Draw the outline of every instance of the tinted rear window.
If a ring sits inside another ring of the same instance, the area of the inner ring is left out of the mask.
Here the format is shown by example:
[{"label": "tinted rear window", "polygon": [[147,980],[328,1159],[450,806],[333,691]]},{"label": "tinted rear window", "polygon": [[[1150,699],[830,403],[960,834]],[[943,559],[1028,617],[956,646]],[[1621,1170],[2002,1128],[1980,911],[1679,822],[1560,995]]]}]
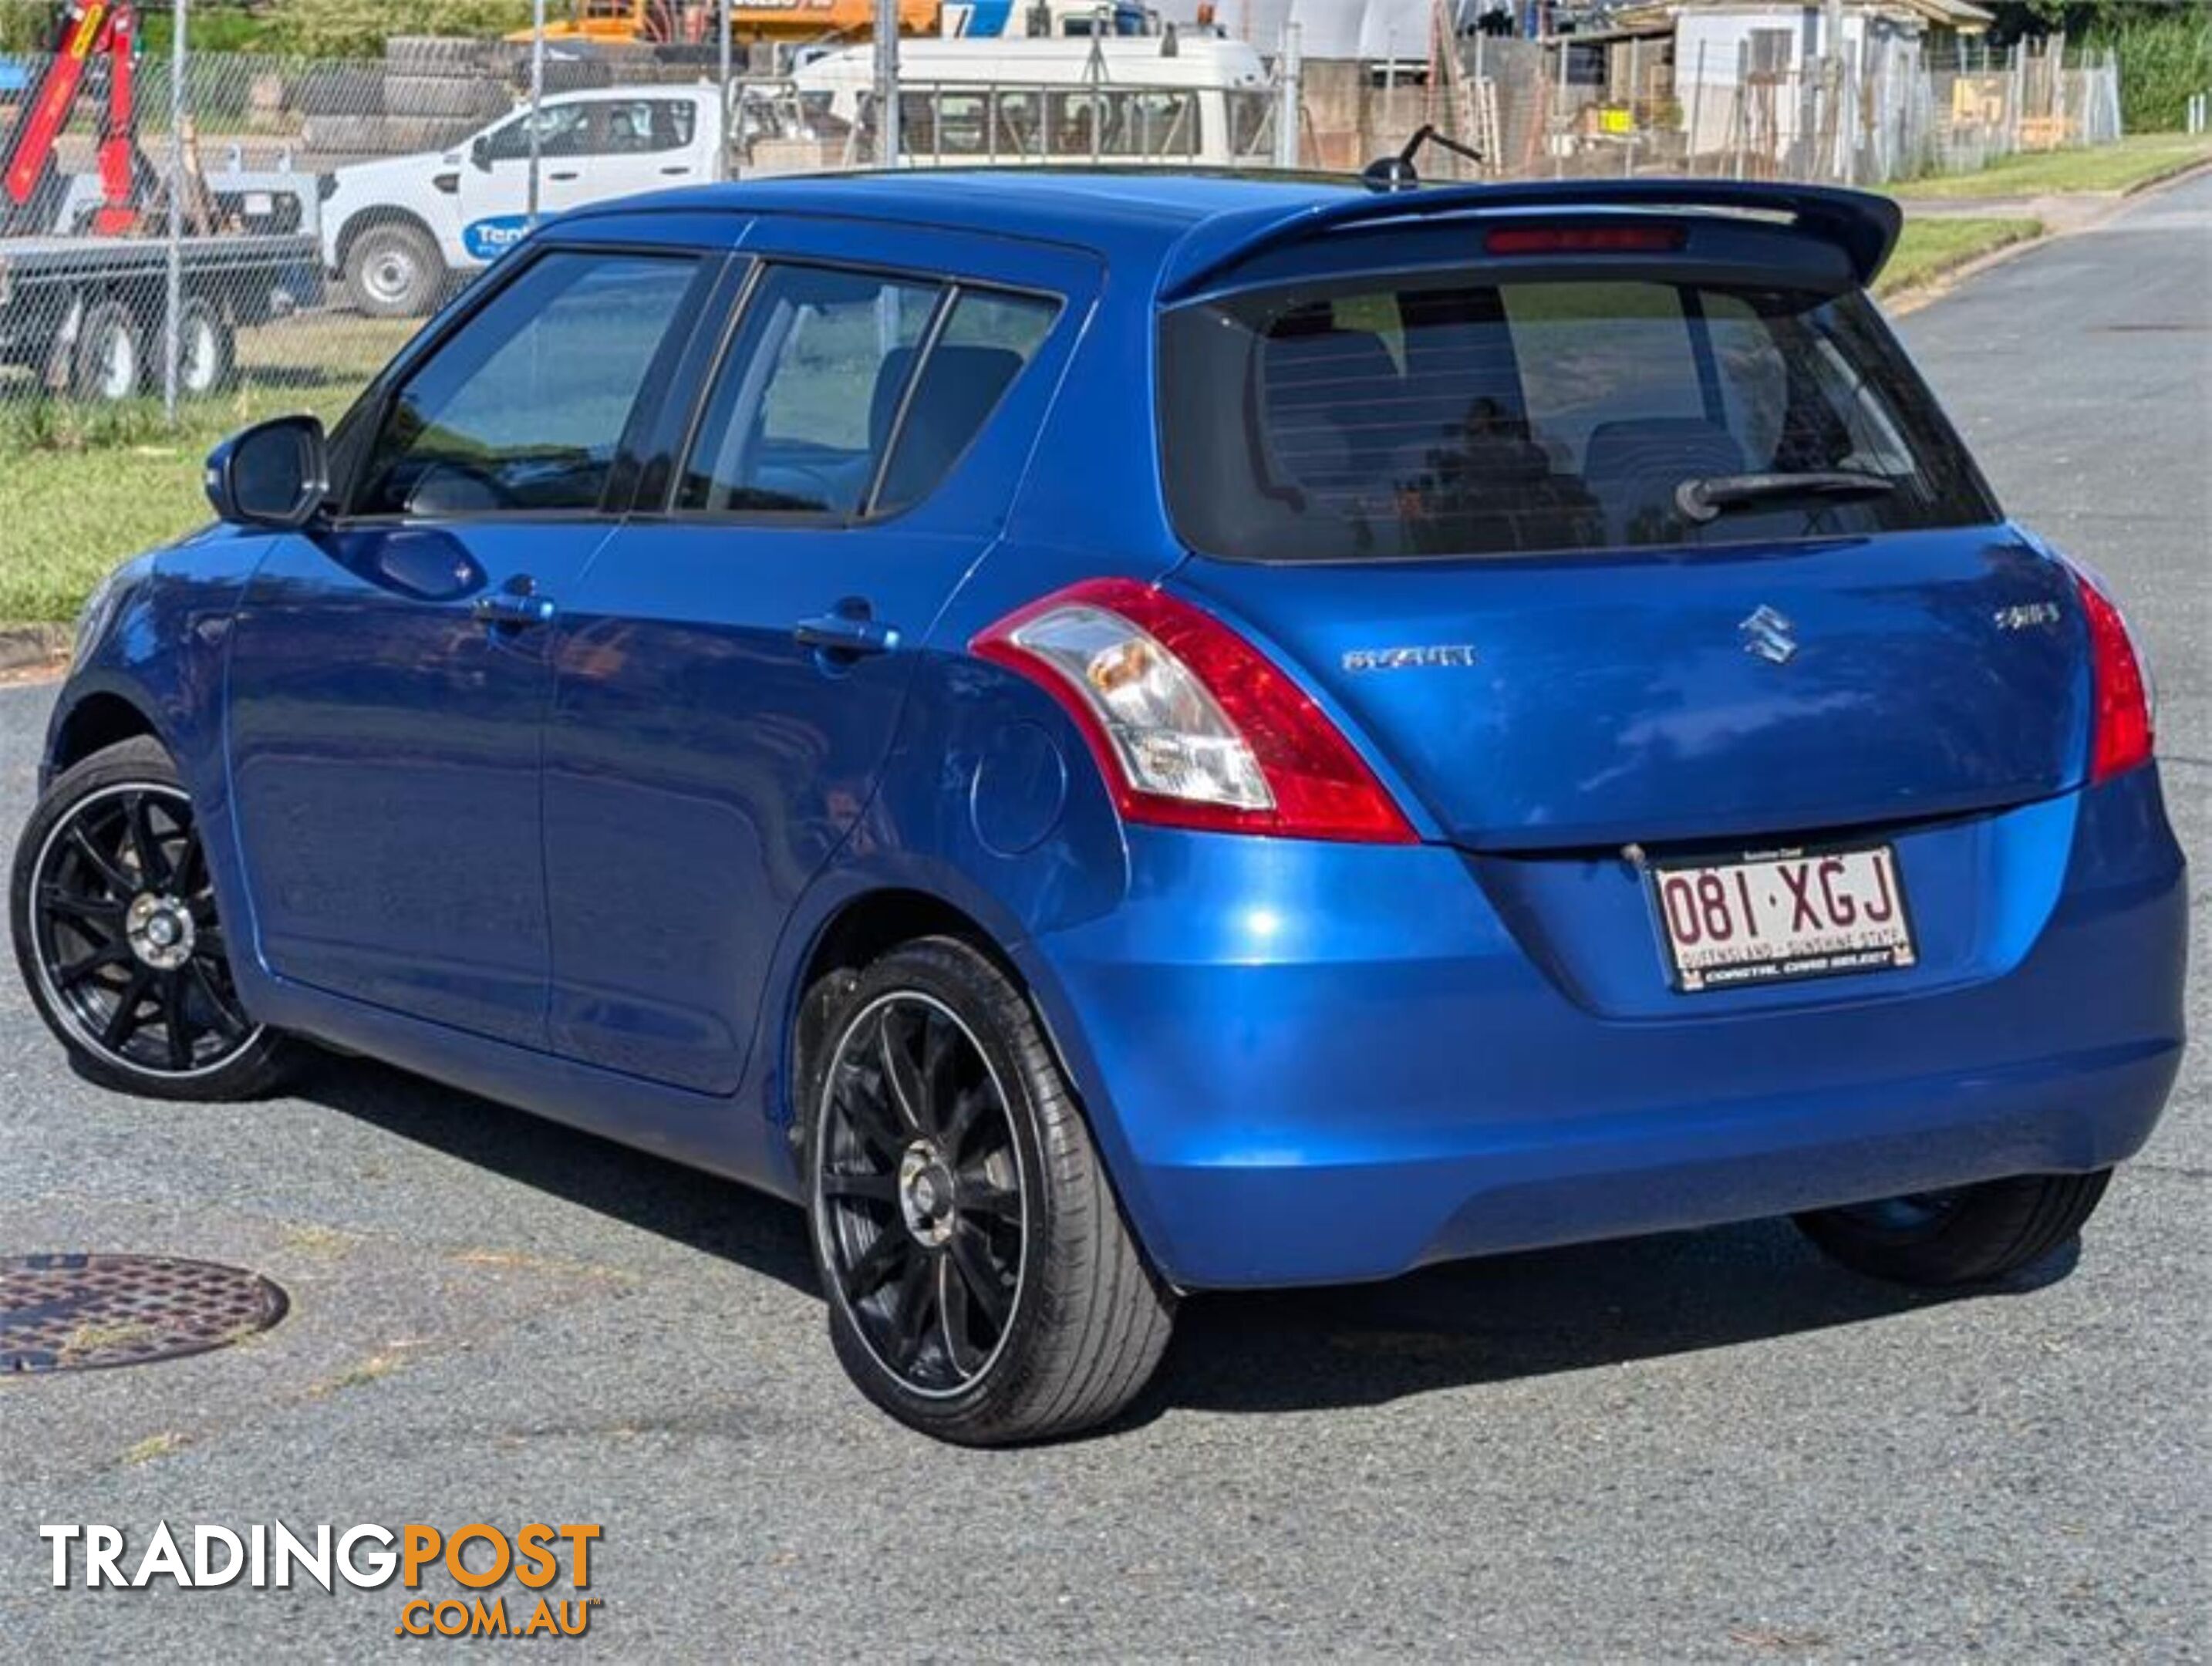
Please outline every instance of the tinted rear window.
[{"label": "tinted rear window", "polygon": [[[1766,541],[1989,522],[1997,513],[1964,452],[1865,297],[1620,280],[1486,285],[1408,279],[1403,286],[1238,295],[1171,312],[1162,325],[1163,436],[1170,502],[1180,534],[1197,550],[1233,558],[1271,560],[1504,555],[1551,550]],[[1877,476],[1887,488],[1861,497],[1787,496],[1742,502],[1701,523],[1681,505],[1683,483],[1764,473]]]}]

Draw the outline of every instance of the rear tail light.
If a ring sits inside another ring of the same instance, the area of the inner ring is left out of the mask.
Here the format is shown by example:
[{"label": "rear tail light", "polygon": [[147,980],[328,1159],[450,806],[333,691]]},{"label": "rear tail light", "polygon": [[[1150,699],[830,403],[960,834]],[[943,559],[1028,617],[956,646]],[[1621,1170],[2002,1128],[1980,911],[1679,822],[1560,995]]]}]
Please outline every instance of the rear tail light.
[{"label": "rear tail light", "polygon": [[2148,762],[2153,754],[2154,733],[2152,701],[2146,671],[2122,614],[2109,596],[2086,575],[2075,575],[2089,635],[2094,705],[2090,780],[2097,783]]},{"label": "rear tail light", "polygon": [[1124,818],[1146,824],[1318,839],[1402,844],[1418,837],[1383,787],[1334,724],[1279,667],[1219,620],[1189,604],[1130,580],[1097,580],[1072,586],[1019,610],[975,636],[970,650],[1037,682],[1066,708],[1090,744]]}]

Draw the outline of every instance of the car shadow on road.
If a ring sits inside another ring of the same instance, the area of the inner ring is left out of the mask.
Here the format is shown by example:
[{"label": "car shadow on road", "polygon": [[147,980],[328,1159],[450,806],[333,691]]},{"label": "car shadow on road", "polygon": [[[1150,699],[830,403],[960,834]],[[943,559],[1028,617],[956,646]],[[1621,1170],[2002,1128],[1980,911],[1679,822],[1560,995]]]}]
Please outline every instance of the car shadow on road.
[{"label": "car shadow on road", "polygon": [[[1381,1284],[1279,1292],[1201,1294],[1184,1299],[1173,1345],[1154,1383],[1113,1427],[1131,1428],[1176,1408],[1262,1413],[1374,1405],[1438,1389],[1504,1383],[1734,1346],[1879,1320],[1961,1298],[1957,1292],[1911,1292],[1860,1278],[1824,1262],[1785,1221],[1763,1222],[1505,1256],[1430,1268]],[[799,1211],[736,1183],[365,1061],[329,1061],[303,1086],[303,1097],[452,1157],[818,1296]],[[2071,1247],[2006,1282],[1971,1292],[1981,1296],[2041,1288],[2073,1270]]]},{"label": "car shadow on road", "polygon": [[297,1089],[301,1097],[512,1181],[757,1272],[812,1295],[818,1292],[800,1212],[790,1205],[716,1176],[368,1061],[333,1057],[319,1060]]},{"label": "car shadow on road", "polygon": [[[1428,1268],[1383,1284],[1193,1298],[1185,1304],[1152,1407],[1133,1408],[1137,1418],[1174,1406],[1236,1413],[1375,1405],[1439,1389],[1499,1383],[1752,1343],[1884,1319],[1961,1298],[1960,1292],[1912,1291],[1870,1281],[1824,1262],[1786,1220],[1767,1221],[1504,1256]],[[2070,1249],[2012,1282],[1972,1293],[2022,1291],[2063,1278],[2074,1264]]]}]

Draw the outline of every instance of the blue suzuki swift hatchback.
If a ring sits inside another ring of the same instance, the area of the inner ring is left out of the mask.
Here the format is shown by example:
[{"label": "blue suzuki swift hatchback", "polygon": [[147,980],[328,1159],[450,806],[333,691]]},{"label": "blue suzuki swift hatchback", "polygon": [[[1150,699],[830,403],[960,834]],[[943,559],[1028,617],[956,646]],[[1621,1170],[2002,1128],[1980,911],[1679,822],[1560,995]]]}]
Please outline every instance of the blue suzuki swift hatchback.
[{"label": "blue suzuki swift hatchback", "polygon": [[1352,183],[1030,173],[750,183],[574,212],[536,234],[425,331],[328,436],[305,417],[249,429],[210,459],[218,526],[125,566],[89,603],[13,880],[15,941],[31,995],[87,1074],[180,1100],[260,1094],[308,1042],[356,1051],[707,1167],[806,1206],[836,1353],[865,1393],[914,1426],[963,1443],[1035,1438],[1107,1419],[1146,1382],[1184,1290],[1382,1279],[1433,1260],[1788,1213],[1845,1266],[1913,1284],[1989,1280],[2069,1241],[2160,1113],[2182,1048],[2185,874],[2160,799],[2145,667],[2109,593],[2005,516],[1864,293],[1898,229],[1893,205],[1851,192],[1694,181],[1370,191]]}]

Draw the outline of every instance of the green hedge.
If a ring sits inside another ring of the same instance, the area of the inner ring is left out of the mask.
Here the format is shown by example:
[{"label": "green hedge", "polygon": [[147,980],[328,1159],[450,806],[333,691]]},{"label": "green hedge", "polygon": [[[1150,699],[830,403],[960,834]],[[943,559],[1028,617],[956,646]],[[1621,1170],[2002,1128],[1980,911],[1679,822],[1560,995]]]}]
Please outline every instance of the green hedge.
[{"label": "green hedge", "polygon": [[2179,130],[2185,124],[2186,100],[2196,93],[2212,91],[2212,7],[2191,3],[2171,15],[2133,18],[2117,27],[2094,29],[2085,44],[2093,55],[2110,47],[2117,57],[2124,128],[2130,132]]},{"label": "green hedge", "polygon": [[[531,0],[286,0],[266,13],[269,49],[326,57],[380,57],[386,38],[394,36],[438,35],[492,39],[531,25]],[[551,18],[565,15],[566,7],[554,3],[548,8]]]}]

